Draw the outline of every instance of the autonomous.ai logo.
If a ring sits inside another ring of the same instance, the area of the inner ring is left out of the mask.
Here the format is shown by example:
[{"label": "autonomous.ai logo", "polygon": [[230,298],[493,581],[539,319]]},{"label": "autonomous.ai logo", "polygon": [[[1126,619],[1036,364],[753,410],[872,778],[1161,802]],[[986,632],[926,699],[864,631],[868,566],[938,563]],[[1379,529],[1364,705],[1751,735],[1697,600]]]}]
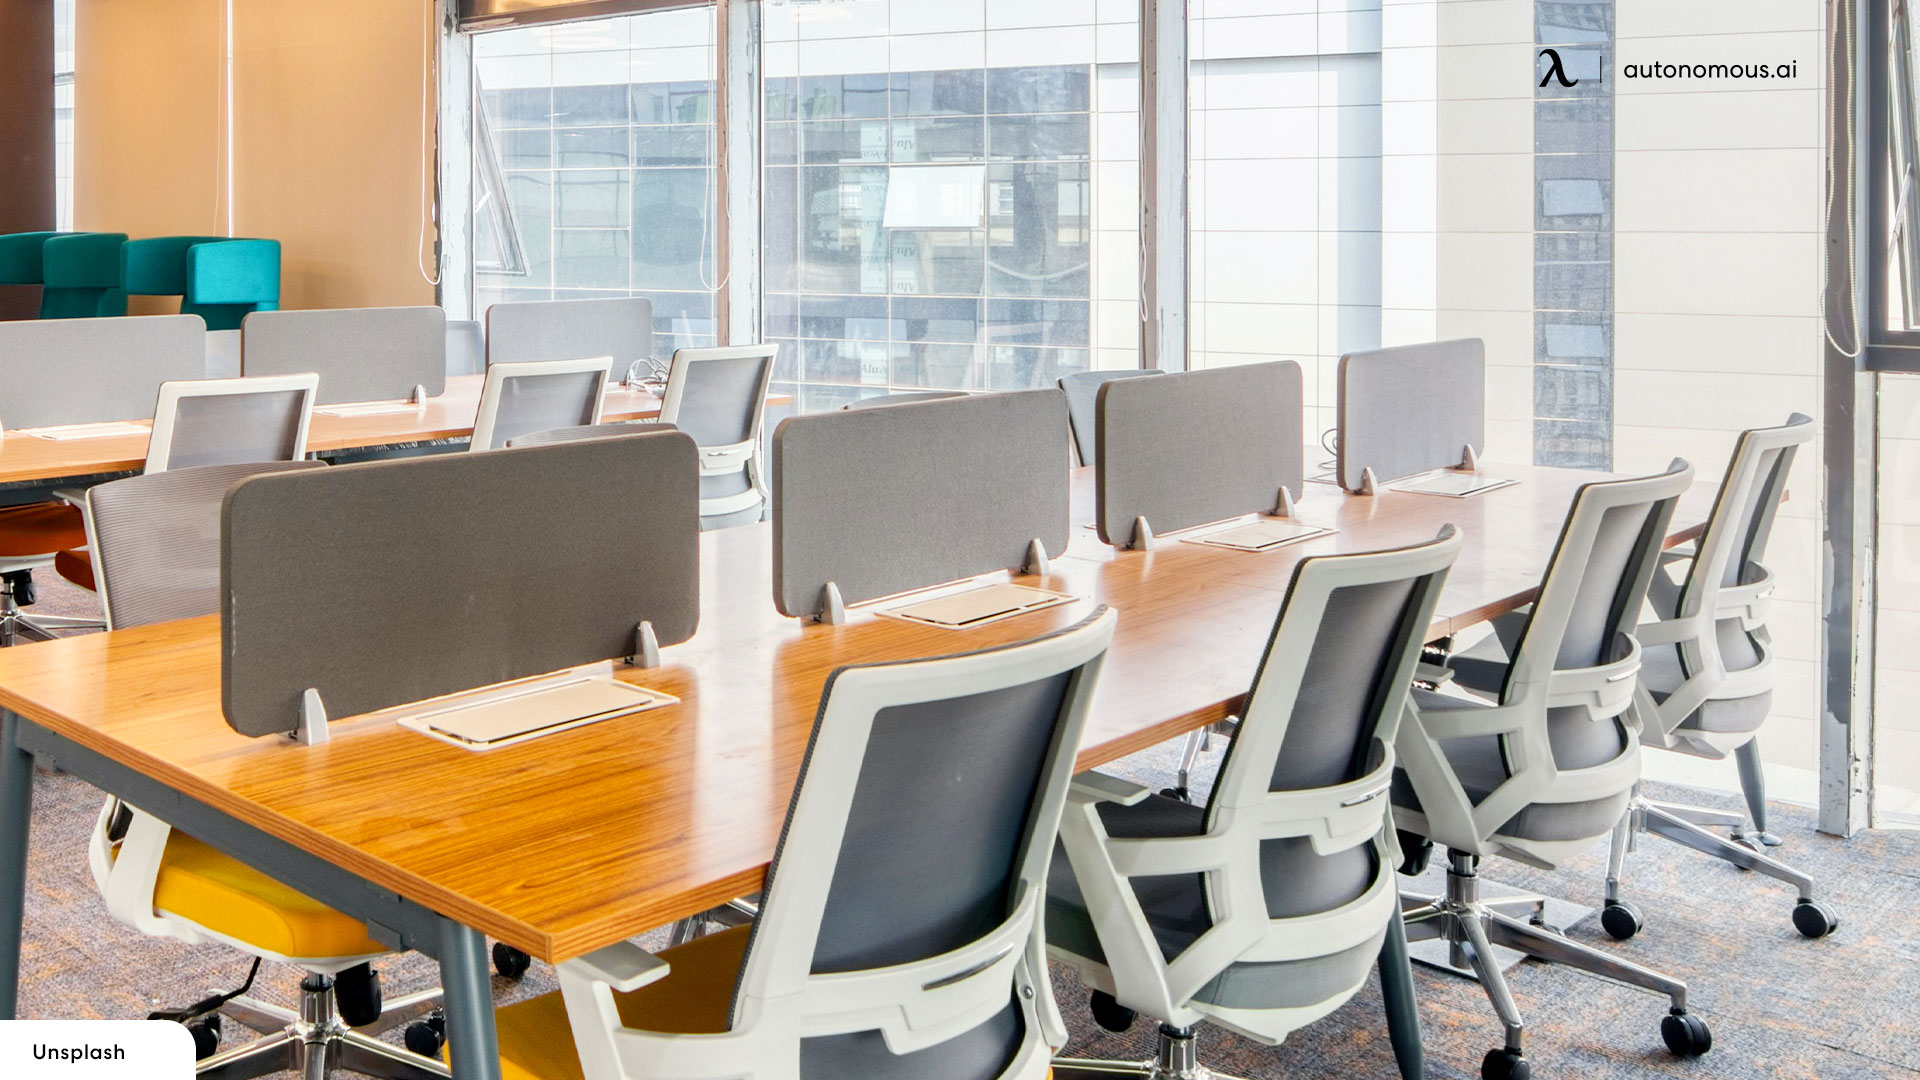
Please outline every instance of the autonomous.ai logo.
[{"label": "autonomous.ai logo", "polygon": [[1575,79],[1571,80],[1567,77],[1562,60],[1557,50],[1553,48],[1545,48],[1540,51],[1538,58],[1549,61],[1549,67],[1538,83],[1538,87],[1547,87],[1549,80],[1557,80],[1561,87],[1571,88],[1578,85],[1579,80]]}]

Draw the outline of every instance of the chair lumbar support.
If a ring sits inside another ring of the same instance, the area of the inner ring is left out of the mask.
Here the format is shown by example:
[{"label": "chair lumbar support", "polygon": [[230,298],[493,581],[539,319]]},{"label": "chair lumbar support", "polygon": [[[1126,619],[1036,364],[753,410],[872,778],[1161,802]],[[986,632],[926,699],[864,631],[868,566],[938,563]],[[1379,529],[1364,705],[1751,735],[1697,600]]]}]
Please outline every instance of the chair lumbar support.
[{"label": "chair lumbar support", "polygon": [[[232,994],[218,995],[189,1009],[155,1015],[162,1018],[182,1019],[193,1033],[201,1074],[215,1073],[224,1080],[243,1080],[288,1070],[313,1078],[341,1070],[392,1080],[434,1080],[451,1076],[447,1067],[433,1056],[444,1042],[444,1024],[435,1012],[440,994],[436,988],[382,1005],[377,974],[363,964],[332,977],[311,972],[301,981],[298,1013],[245,996],[246,986]],[[218,1050],[222,1017],[260,1034],[261,1038],[227,1050]],[[411,1053],[380,1040],[377,1036],[414,1020],[405,1037]],[[200,1007],[218,1002],[207,1012]]]},{"label": "chair lumbar support", "polygon": [[1053,1080],[1093,1080],[1100,1077],[1129,1077],[1141,1080],[1236,1080],[1236,1078],[1211,1070],[1199,1063],[1194,1028],[1160,1024],[1157,1049],[1154,1059],[1131,1062],[1090,1060],[1054,1059],[1052,1071]]},{"label": "chair lumbar support", "polygon": [[[1446,896],[1434,898],[1403,897],[1403,912],[1409,941],[1445,940],[1450,946],[1452,966],[1471,972],[1481,982],[1505,1029],[1505,1043],[1488,1053],[1482,1064],[1482,1080],[1528,1080],[1531,1068],[1524,1055],[1522,1019],[1493,948],[1498,945],[1544,961],[1561,963],[1599,976],[1668,995],[1672,1008],[1662,1022],[1662,1038],[1676,1056],[1699,1056],[1711,1048],[1711,1034],[1706,1024],[1687,1010],[1687,986],[1681,981],[1572,941],[1544,922],[1544,899],[1536,896],[1481,898],[1476,858],[1470,854],[1450,851]],[[1524,921],[1513,912],[1525,913]]]}]

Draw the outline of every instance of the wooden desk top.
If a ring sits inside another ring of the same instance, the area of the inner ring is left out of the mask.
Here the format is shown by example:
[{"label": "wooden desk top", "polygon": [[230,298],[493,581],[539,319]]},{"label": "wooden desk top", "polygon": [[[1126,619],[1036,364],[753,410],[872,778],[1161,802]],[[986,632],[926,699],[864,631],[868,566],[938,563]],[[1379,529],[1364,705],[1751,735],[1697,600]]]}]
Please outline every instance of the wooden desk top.
[{"label": "wooden desk top", "polygon": [[[409,412],[352,417],[331,416],[317,409],[310,424],[308,451],[320,453],[388,444],[470,437],[484,380],[481,374],[448,377],[446,391]],[[142,434],[54,442],[9,429],[0,440],[0,483],[49,480],[139,470],[146,460],[148,437]],[[645,392],[623,388],[608,391],[603,409],[605,421],[647,420],[659,416],[660,400]],[[771,395],[769,404],[785,404],[791,399],[783,395]]]},{"label": "wooden desk top", "polygon": [[[1077,621],[1103,601],[1121,616],[1078,764],[1090,769],[1235,712],[1249,683],[1296,561],[1306,554],[1377,548],[1425,539],[1449,521],[1464,529],[1467,543],[1442,598],[1437,634],[1524,602],[1548,558],[1573,491],[1594,473],[1495,466],[1522,483],[1468,500],[1390,492],[1369,501],[1311,484],[1301,516],[1342,529],[1336,536],[1257,554],[1168,541],[1154,552],[1112,551],[1083,528],[1044,584],[1086,599],[962,632],[880,618],[859,608],[845,627],[783,619],[771,603],[771,530],[765,525],[703,535],[702,628],[692,641],[664,650],[665,667],[621,676],[681,697],[683,704],[475,754],[367,717],[334,722],[330,744],[304,749],[287,740],[242,738],[220,719],[217,616],[0,650],[0,705],[416,901],[549,961],[576,956],[757,890],[775,846],[826,676],[839,664],[946,654],[1024,639]],[[1677,521],[1700,523],[1711,508],[1712,485],[1701,485],[1684,502]],[[528,613],[528,632],[564,612]]]}]

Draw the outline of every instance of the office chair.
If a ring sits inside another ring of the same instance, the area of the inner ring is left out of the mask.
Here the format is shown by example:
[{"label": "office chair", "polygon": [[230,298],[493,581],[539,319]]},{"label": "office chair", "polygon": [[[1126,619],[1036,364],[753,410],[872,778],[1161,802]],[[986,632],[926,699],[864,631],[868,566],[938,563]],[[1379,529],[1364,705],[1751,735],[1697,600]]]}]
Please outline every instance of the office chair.
[{"label": "office chair", "polygon": [[967,396],[965,391],[933,390],[935,391],[914,391],[874,395],[854,400],[842,406],[842,411],[905,404]]},{"label": "office chair", "polygon": [[499,450],[516,437],[557,428],[598,424],[601,418],[605,388],[612,361],[610,357],[493,364],[487,368],[469,451]]},{"label": "office chair", "polygon": [[[1624,860],[1640,831],[1650,833],[1795,886],[1799,894],[1791,915],[1795,926],[1808,938],[1823,938],[1839,926],[1835,911],[1816,899],[1812,878],[1765,855],[1765,848],[1780,842],[1767,831],[1766,799],[1757,736],[1771,709],[1773,648],[1765,620],[1775,579],[1761,563],[1797,448],[1814,438],[1812,419],[1796,413],[1783,426],[1745,431],[1740,437],[1702,538],[1693,551],[1667,553],[1653,579],[1649,600],[1656,618],[1634,630],[1644,652],[1636,704],[1643,719],[1642,744],[1718,760],[1734,754],[1751,819],[1710,809],[1658,803],[1636,794],[1626,821],[1615,835],[1601,924],[1616,939],[1632,938],[1645,924],[1639,909],[1619,896]],[[1731,838],[1701,826],[1730,827]],[[1671,571],[1682,562],[1688,568],[1677,581]]]},{"label": "office chair", "polygon": [[1048,950],[1094,989],[1093,1014],[1104,1027],[1123,1032],[1139,1011],[1161,1020],[1156,1058],[1143,1063],[1055,1060],[1056,1080],[1115,1075],[1170,1080],[1209,1075],[1198,1061],[1195,1026],[1205,1020],[1269,1046],[1332,1012],[1356,993],[1378,962],[1403,1076],[1422,1076],[1417,1011],[1399,911],[1388,789],[1394,766],[1393,744],[1427,625],[1461,540],[1450,526],[1435,541],[1399,550],[1305,559],[1297,566],[1208,805],[1199,808],[1104,774],[1087,774],[1073,786],[1049,885]]},{"label": "office chair", "polygon": [[[369,962],[394,951],[371,937],[366,926],[233,859],[118,799],[109,799],[98,816],[88,852],[92,874],[115,919],[149,936],[169,938],[190,944],[223,943],[256,959],[295,965],[305,970],[298,1013],[246,998],[247,986],[150,1017],[185,1022],[195,1039],[199,1074],[241,1080],[289,1069],[317,1079],[335,1067],[396,1080],[425,1080],[448,1075],[441,1063],[399,1050],[374,1036],[427,1014],[436,1005],[437,989],[383,1004],[379,979]],[[87,515],[107,620],[116,630],[213,613],[220,608],[221,504],[234,483],[266,473],[325,467],[316,460],[202,466],[147,474],[97,486],[86,493]],[[221,1016],[261,1033],[264,1038],[220,1052]],[[410,1046],[422,1036],[409,1031]]]},{"label": "office chair", "polygon": [[1056,383],[1066,395],[1070,430],[1078,462],[1081,466],[1095,466],[1097,459],[1097,400],[1099,388],[1107,382],[1119,379],[1165,374],[1159,369],[1124,369],[1077,372],[1060,377]]},{"label": "office chair", "polygon": [[771,344],[724,348],[680,349],[674,352],[662,398],[659,421],[676,426],[693,437],[700,451],[701,514],[703,527],[731,524],[727,519],[734,515],[756,522],[771,499],[766,486],[761,437],[768,388],[778,347]]},{"label": "office chair", "polygon": [[1477,974],[1505,1028],[1505,1043],[1483,1059],[1485,1080],[1524,1080],[1531,1072],[1524,1055],[1522,1020],[1491,947],[1497,945],[1670,996],[1672,1008],[1662,1025],[1663,1039],[1675,1055],[1702,1055],[1712,1044],[1706,1024],[1688,1012],[1685,983],[1591,948],[1544,927],[1541,897],[1481,898],[1477,873],[1481,859],[1496,854],[1549,870],[1606,838],[1623,818],[1640,775],[1638,714],[1631,706],[1643,651],[1632,635],[1677,500],[1693,483],[1693,468],[1677,459],[1666,474],[1587,484],[1577,492],[1535,601],[1508,641],[1498,638],[1447,658],[1445,670],[1422,669],[1423,681],[1454,681],[1477,696],[1468,699],[1415,688],[1396,741],[1399,763],[1392,794],[1408,874],[1421,872],[1435,842],[1448,848],[1447,895],[1403,901],[1410,940],[1447,940],[1453,965]]},{"label": "office chair", "polygon": [[[305,454],[312,406],[317,394],[319,375],[307,373],[282,376],[170,381],[160,385],[144,472],[152,474],[183,467],[300,460]],[[52,563],[62,578],[82,588],[97,591],[91,551],[79,546],[59,552]]]},{"label": "office chair", "polygon": [[74,629],[100,629],[105,625],[100,619],[27,614],[20,609],[36,603],[36,588],[32,578],[32,570],[56,564],[61,552],[86,545],[85,523],[81,510],[67,503],[54,501],[0,508],[0,647],[11,647],[23,641],[48,641],[58,637],[56,631]]},{"label": "office chair", "polygon": [[1087,708],[1116,618],[1105,608],[1071,628],[1017,644],[932,659],[843,667],[829,675],[756,924],[700,938],[655,956],[625,942],[559,965],[560,992],[505,1007],[496,1018],[503,1072],[511,1080],[731,1080],[1040,1080],[1065,1032],[1051,996],[1041,919],[1047,870]]}]

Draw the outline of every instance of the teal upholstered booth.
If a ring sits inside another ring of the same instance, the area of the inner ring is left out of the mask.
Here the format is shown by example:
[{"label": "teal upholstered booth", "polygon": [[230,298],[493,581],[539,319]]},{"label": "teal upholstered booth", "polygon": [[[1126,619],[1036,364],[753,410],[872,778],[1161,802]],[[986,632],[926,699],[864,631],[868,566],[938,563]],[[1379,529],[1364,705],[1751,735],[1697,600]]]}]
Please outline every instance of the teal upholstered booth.
[{"label": "teal upholstered booth", "polygon": [[128,241],[121,250],[123,282],[129,295],[182,296],[181,313],[201,315],[210,331],[237,330],[247,313],[279,309],[281,244],[273,240],[208,237],[162,237]]},{"label": "teal upholstered booth", "polygon": [[0,236],[0,285],[42,285],[39,317],[52,319],[121,316],[126,314],[126,293],[121,287],[121,250],[127,239],[126,234],[37,232]]}]

